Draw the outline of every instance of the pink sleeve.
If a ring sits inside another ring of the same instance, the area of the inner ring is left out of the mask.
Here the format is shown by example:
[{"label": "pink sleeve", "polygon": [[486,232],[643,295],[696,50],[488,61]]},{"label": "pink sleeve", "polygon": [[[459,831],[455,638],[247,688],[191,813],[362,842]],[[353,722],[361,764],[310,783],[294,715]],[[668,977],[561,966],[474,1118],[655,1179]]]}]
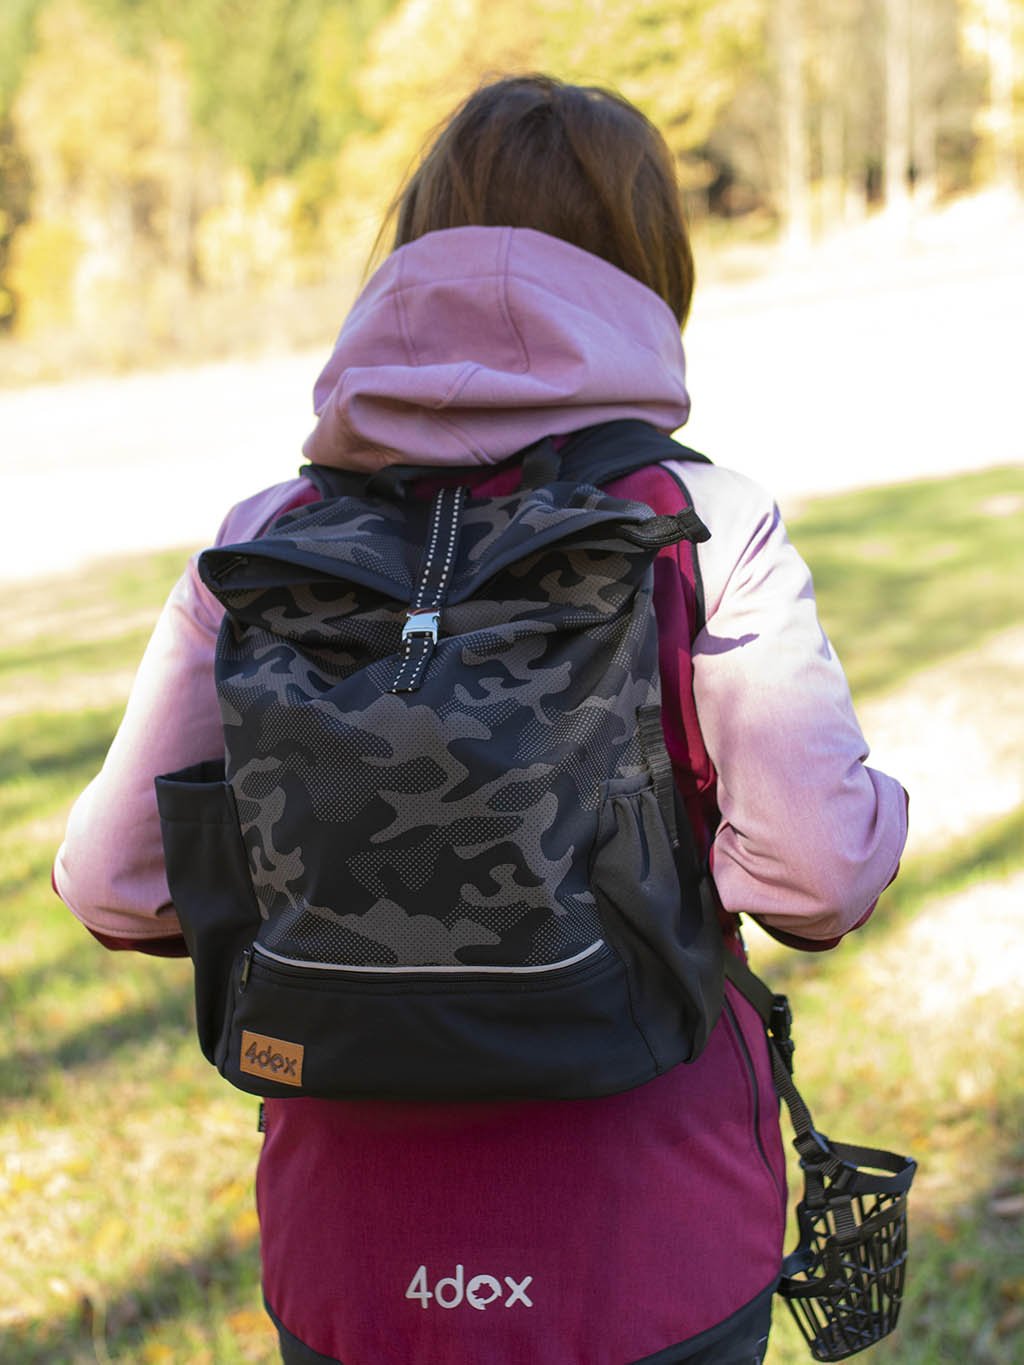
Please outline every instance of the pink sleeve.
[{"label": "pink sleeve", "polygon": [[843,669],[819,623],[810,572],[789,541],[777,508],[760,488],[730,471],[688,465],[681,471],[700,514],[713,534],[699,550],[708,621],[694,644],[694,694],[702,735],[717,772],[721,820],[712,849],[712,868],[721,899],[727,910],[751,914],[785,941],[825,947],[862,922],[897,870],[907,831],[905,792],[896,780],[865,765],[868,749],[855,716]]},{"label": "pink sleeve", "polygon": [[[199,581],[194,558],[172,591],[153,632],[132,687],[124,716],[101,770],[74,804],[53,870],[54,889],[69,908],[108,947],[125,946],[158,953],[168,951],[181,932],[168,892],[153,778],[223,753],[223,739],[213,676],[213,655],[223,609]],[[234,508],[223,524],[216,543],[249,539],[280,511],[314,493],[311,485],[297,480],[271,488]]]}]

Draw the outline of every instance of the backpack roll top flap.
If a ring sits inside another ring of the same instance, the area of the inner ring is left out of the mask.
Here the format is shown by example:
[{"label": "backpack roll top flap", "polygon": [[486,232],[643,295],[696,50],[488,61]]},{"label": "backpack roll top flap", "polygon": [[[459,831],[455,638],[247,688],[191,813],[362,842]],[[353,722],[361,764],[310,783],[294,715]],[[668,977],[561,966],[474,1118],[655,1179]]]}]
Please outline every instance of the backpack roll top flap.
[{"label": "backpack roll top flap", "polygon": [[[249,593],[311,586],[323,590],[339,579],[408,604],[414,594],[417,566],[427,532],[429,503],[408,502],[397,506],[380,498],[360,499],[346,496],[287,513],[259,540],[205,550],[199,558],[199,577],[228,610],[243,620],[249,613]],[[588,485],[564,483],[468,504],[461,518],[462,564],[456,568],[446,598],[453,603],[465,600],[501,571],[560,542],[584,549],[589,538],[592,548],[606,553],[620,531],[623,545],[649,551],[681,539],[704,540],[708,534],[689,508],[677,518],[657,517],[646,504],[614,498]]]},{"label": "backpack roll top flap", "polygon": [[223,759],[199,764],[156,779],[156,791],[170,892],[195,969],[197,1029],[202,1050],[209,1061],[216,1062],[228,1004],[228,980],[238,956],[256,933],[260,918],[239,827],[233,792],[225,780]]}]

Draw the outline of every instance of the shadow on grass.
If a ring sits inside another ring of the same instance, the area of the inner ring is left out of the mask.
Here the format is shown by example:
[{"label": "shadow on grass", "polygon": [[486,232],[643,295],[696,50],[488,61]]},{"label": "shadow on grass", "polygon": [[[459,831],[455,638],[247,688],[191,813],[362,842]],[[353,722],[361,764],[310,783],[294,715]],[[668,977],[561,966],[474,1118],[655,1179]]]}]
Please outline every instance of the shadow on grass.
[{"label": "shadow on grass", "polygon": [[[80,1294],[64,1312],[43,1322],[32,1322],[0,1330],[0,1360],[25,1365],[53,1365],[57,1362],[109,1360],[128,1362],[141,1361],[147,1332],[157,1326],[187,1319],[191,1329],[198,1325],[212,1343],[225,1316],[235,1308],[258,1309],[260,1302],[258,1284],[258,1253],[255,1239],[225,1240],[211,1244],[187,1259],[164,1259],[145,1266],[132,1286],[107,1297],[102,1289]],[[187,1360],[186,1354],[174,1354],[174,1360]]]},{"label": "shadow on grass", "polygon": [[120,706],[69,713],[35,713],[7,723],[0,731],[0,782],[19,776],[31,777],[65,775],[72,781],[84,769],[91,776],[98,768],[105,756],[124,707]]},{"label": "shadow on grass", "polygon": [[855,698],[889,689],[923,667],[977,646],[980,640],[1020,623],[1019,582],[1024,566],[1024,547],[1015,510],[1024,493],[1024,469],[1010,466],[943,478],[867,489],[814,501],[790,526],[792,538],[812,569],[821,619],[845,663]]},{"label": "shadow on grass", "polygon": [[[73,943],[60,954],[41,958],[29,966],[20,965],[0,972],[0,1007],[9,1018],[39,999],[50,997],[57,991],[63,996],[87,990],[99,981],[115,978],[121,974],[124,965],[115,959],[121,955],[109,954],[82,931],[70,925],[75,935]],[[0,889],[7,891],[7,883],[0,883]]]},{"label": "shadow on grass", "polygon": [[898,930],[929,902],[961,890],[973,883],[995,879],[1024,865],[1024,806],[940,851],[915,858],[904,865],[892,886],[884,893],[878,910],[864,927],[851,936],[835,954],[790,952],[771,963],[769,984],[777,991],[793,989],[804,981],[845,966],[848,951],[867,951]]},{"label": "shadow on grass", "polygon": [[[109,1063],[138,1049],[156,1038],[184,1037],[193,1033],[191,1010],[192,990],[191,974],[185,975],[187,965],[175,971],[171,964],[161,961],[161,975],[155,979],[152,997],[144,1003],[90,1022],[51,1047],[35,1048],[19,1042],[12,1051],[0,1059],[0,1095],[9,1101],[29,1099],[49,1094],[56,1085],[64,1084],[71,1073],[99,1064]],[[83,972],[79,979],[82,986],[95,981],[94,962],[91,972]],[[42,984],[53,967],[48,963],[34,973]]]},{"label": "shadow on grass", "polygon": [[0,728],[0,811],[6,830],[26,820],[38,820],[70,803],[101,767],[122,714],[123,706],[64,714],[36,713],[5,722]]}]

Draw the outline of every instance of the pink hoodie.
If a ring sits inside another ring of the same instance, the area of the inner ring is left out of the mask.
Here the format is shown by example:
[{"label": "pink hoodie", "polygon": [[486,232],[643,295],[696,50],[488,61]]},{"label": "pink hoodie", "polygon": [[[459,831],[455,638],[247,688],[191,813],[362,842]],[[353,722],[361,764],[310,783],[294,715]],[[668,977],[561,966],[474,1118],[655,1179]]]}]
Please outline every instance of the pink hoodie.
[{"label": "pink hoodie", "polygon": [[[778,1274],[783,1208],[781,1147],[760,1025],[747,1006],[734,998],[702,1059],[626,1095],[559,1105],[440,1106],[271,1102],[259,1183],[266,1293],[278,1319],[315,1350],[351,1365],[411,1361],[623,1365],[714,1326],[756,1296]],[[468,228],[429,235],[390,256],[351,312],[314,392],[319,422],[304,446],[310,459],[340,468],[372,469],[391,462],[477,466],[495,463],[538,438],[619,417],[640,417],[671,431],[689,411],[679,330],[667,305],[631,277],[568,244],[528,230]],[[898,782],[870,769],[841,668],[818,623],[809,572],[790,544],[772,500],[747,479],[717,467],[686,463],[678,471],[712,537],[698,552],[707,621],[693,645],[693,698],[721,814],[711,856],[722,903],[807,946],[828,946],[865,918],[897,868],[906,833],[905,798]],[[221,611],[189,566],[161,615],[103,770],[74,805],[54,873],[56,889],[75,914],[110,945],[176,952],[180,942],[164,874],[152,778],[223,751],[211,666]],[[421,1265],[432,1290],[438,1277],[533,1277],[535,1303],[477,1312],[462,1299],[457,1310],[406,1293]],[[306,481],[292,479],[240,503],[228,515],[217,542],[249,539],[283,509],[316,496]]]}]

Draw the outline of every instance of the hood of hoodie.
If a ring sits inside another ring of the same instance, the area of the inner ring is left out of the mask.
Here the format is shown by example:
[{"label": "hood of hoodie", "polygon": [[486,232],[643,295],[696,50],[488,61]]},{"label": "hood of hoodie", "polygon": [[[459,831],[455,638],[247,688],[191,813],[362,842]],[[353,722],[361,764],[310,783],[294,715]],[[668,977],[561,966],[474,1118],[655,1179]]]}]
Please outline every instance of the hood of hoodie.
[{"label": "hood of hoodie", "polygon": [[669,307],[652,290],[607,262],[557,238],[528,229],[468,227],[433,232],[395,251],[368,282],[344,323],[333,352],[314,387],[314,407],[319,421],[302,448],[309,460],[339,468],[370,471],[389,464],[482,465],[496,463],[546,435],[561,435],[600,421],[634,416],[669,432],[684,424],[690,411],[679,325]]}]

